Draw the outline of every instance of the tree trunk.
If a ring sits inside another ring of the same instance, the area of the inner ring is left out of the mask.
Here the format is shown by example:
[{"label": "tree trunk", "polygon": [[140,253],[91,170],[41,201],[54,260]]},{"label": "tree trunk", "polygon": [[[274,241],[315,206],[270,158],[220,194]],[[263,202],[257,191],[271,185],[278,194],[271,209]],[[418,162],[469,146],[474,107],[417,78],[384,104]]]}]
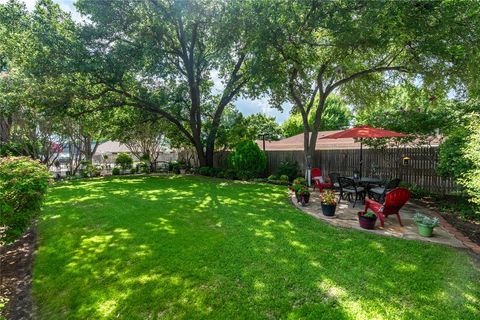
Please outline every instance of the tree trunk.
[{"label": "tree trunk", "polygon": [[10,139],[11,128],[12,122],[12,118],[9,116],[0,116],[0,145],[4,145],[9,143]]},{"label": "tree trunk", "polygon": [[322,116],[324,109],[325,104],[328,94],[321,94],[319,98],[319,99],[315,116],[315,119],[311,133],[308,146],[306,149],[307,149],[307,157],[309,157],[310,163],[311,164],[315,163],[315,156],[316,144],[320,127]]},{"label": "tree trunk", "polygon": [[91,164],[92,160],[92,151],[91,140],[89,137],[85,136],[83,138],[84,141],[83,150],[82,149],[86,161],[90,162]]},{"label": "tree trunk", "polygon": [[[305,114],[307,113],[301,111],[302,118],[304,130],[304,167],[303,169],[305,173],[311,166],[311,159],[309,156],[309,148],[310,128],[308,122],[308,114]],[[301,110],[300,107],[299,110]]]},{"label": "tree trunk", "polygon": [[213,167],[214,149],[213,143],[212,145],[208,144],[206,149],[205,156],[206,166],[211,167]]},{"label": "tree trunk", "polygon": [[207,166],[207,163],[206,154],[203,148],[203,145],[199,142],[197,143],[195,143],[195,150],[197,154],[198,162],[199,160],[199,165],[200,167]]}]

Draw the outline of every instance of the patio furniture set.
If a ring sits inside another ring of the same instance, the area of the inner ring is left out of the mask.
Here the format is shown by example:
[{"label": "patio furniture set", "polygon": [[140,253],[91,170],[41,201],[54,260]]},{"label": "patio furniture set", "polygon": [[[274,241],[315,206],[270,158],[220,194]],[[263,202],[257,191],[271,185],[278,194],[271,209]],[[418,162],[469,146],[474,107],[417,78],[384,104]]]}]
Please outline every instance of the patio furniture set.
[{"label": "patio furniture set", "polygon": [[359,212],[359,218],[365,214],[369,209],[375,213],[376,217],[371,226],[366,228],[373,228],[377,217],[380,219],[381,226],[384,227],[385,218],[391,215],[396,215],[400,225],[403,226],[399,212],[400,208],[410,199],[410,191],[405,188],[398,187],[401,180],[397,178],[392,179],[385,183],[383,179],[376,177],[360,177],[356,175],[349,177],[342,176],[338,173],[329,173],[327,181],[323,178],[321,169],[317,168],[313,168],[311,173],[314,191],[317,187],[322,194],[323,189],[331,189],[339,193],[339,201],[344,200],[353,201],[353,208],[358,200],[362,201],[365,205],[364,211]]},{"label": "patio furniture set", "polygon": [[[328,174],[328,178],[325,179],[320,168],[313,168],[311,171],[311,178],[314,183],[314,191],[317,187],[322,195],[322,211],[325,216],[334,216],[336,207],[339,202],[346,199],[351,202],[353,201],[353,207],[355,207],[357,201],[361,200],[365,205],[364,211],[358,211],[358,216],[361,227],[367,229],[374,229],[377,218],[379,218],[382,228],[384,228],[386,218],[390,215],[396,215],[400,226],[404,227],[398,211],[407,203],[410,198],[411,194],[409,190],[399,186],[401,180],[397,178],[387,181],[378,177],[362,177],[363,155],[363,145],[364,139],[390,138],[406,138],[410,137],[409,135],[379,128],[374,128],[367,126],[358,126],[353,128],[345,130],[321,137],[320,139],[330,139],[351,138],[358,139],[360,143],[360,149],[359,170],[355,170],[352,176],[342,176],[341,174],[333,172]],[[427,232],[419,232],[423,236],[430,236],[434,227],[438,226],[438,219],[418,214],[416,214],[415,221],[420,228],[428,228]],[[296,196],[302,199],[303,206],[305,197],[296,191]],[[339,199],[337,203],[335,198],[335,191],[339,191]],[[322,193],[323,189],[330,189],[334,191]],[[309,198],[310,194],[307,187],[307,191],[303,191]],[[324,208],[331,207],[327,211]]]}]

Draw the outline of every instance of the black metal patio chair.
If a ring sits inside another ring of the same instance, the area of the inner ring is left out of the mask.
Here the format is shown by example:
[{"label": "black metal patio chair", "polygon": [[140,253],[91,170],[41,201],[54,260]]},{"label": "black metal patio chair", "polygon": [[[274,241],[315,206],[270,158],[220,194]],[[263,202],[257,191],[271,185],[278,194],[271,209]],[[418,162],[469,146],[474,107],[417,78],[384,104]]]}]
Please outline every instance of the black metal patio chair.
[{"label": "black metal patio chair", "polygon": [[354,180],[349,178],[343,177],[338,177],[338,180],[340,188],[340,199],[344,199],[344,194],[346,194],[348,198],[348,201],[352,201],[351,199],[353,194],[355,196],[354,201],[353,207],[355,207],[356,201],[360,200],[364,201],[365,195],[365,190],[363,187],[357,186],[357,185]]},{"label": "black metal patio chair", "polygon": [[334,172],[330,173],[328,175],[332,184],[333,184],[333,189],[336,190],[340,190],[340,185],[338,181],[339,176],[340,178],[340,173]]},{"label": "black metal patio chair", "polygon": [[376,202],[383,203],[387,192],[388,192],[398,187],[401,181],[401,179],[397,178],[395,178],[391,180],[383,187],[375,187],[368,190],[368,194],[369,198],[375,200]]}]

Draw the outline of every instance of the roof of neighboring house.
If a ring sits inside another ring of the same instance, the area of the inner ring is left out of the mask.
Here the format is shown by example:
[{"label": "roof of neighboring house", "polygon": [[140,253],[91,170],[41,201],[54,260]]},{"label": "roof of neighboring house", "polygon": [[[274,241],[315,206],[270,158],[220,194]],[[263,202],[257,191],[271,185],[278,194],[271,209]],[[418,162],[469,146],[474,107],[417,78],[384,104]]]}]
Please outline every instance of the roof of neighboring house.
[{"label": "roof of neighboring house", "polygon": [[116,141],[106,141],[98,146],[96,152],[96,154],[117,153],[125,152],[129,153],[130,151],[127,147],[127,146]]},{"label": "roof of neighboring house", "polygon": [[[359,149],[361,144],[357,142],[352,138],[328,139],[320,139],[324,136],[332,134],[342,130],[334,130],[332,131],[324,131],[318,132],[318,135],[316,145],[316,150],[325,150],[348,149]],[[304,135],[302,133],[297,135],[277,141],[265,141],[265,149],[268,151],[290,151],[303,150],[304,142]],[[430,140],[430,146],[438,146],[441,141],[441,137],[432,137]],[[263,149],[263,140],[257,140],[256,142],[261,149]],[[369,147],[363,144],[363,148],[367,148]]]},{"label": "roof of neighboring house", "polygon": [[[131,152],[126,145],[121,143],[117,141],[107,141],[103,143],[102,143],[98,146],[95,154],[116,154],[124,152],[127,153],[131,153]],[[171,153],[175,153],[177,151],[174,149],[167,148],[161,152],[167,154]]]}]

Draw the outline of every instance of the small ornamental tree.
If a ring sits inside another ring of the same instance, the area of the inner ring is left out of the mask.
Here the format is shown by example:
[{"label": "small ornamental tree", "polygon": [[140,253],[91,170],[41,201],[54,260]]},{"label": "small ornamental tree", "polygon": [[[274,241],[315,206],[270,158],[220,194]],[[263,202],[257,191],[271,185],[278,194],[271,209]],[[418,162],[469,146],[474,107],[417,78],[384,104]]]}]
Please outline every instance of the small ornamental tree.
[{"label": "small ornamental tree", "polygon": [[28,228],[33,218],[38,214],[51,177],[46,167],[39,162],[26,157],[8,157],[4,158],[0,158],[0,230],[4,228],[4,233],[0,235],[0,244],[13,242],[16,239]]},{"label": "small ornamental tree", "polygon": [[126,170],[132,167],[133,161],[132,157],[129,154],[125,153],[120,153],[117,157],[115,161],[116,164],[120,166],[122,170]]},{"label": "small ornamental tree", "polygon": [[250,140],[246,140],[241,142],[236,146],[234,151],[229,154],[228,162],[230,167],[236,171],[238,177],[242,179],[249,179],[261,175],[264,171],[266,167],[266,156],[264,152],[259,148],[257,144]]}]

